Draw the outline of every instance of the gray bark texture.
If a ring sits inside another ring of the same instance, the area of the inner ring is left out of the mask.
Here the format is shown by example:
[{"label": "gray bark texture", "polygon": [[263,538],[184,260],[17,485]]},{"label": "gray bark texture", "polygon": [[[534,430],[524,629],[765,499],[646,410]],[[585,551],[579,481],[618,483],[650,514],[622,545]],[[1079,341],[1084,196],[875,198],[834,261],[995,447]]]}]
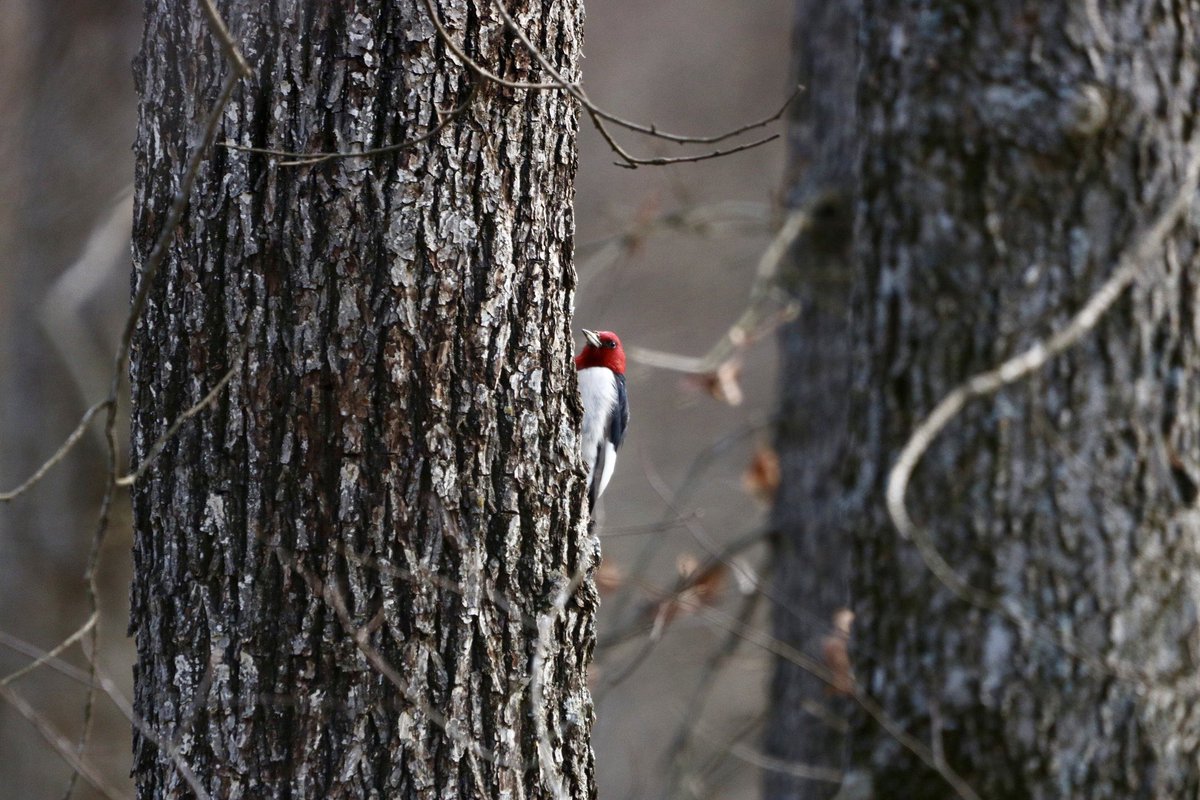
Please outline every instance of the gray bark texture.
[{"label": "gray bark texture", "polygon": [[[861,199],[857,246],[866,285],[853,329],[859,365],[845,522],[853,532],[854,659],[857,678],[898,724],[961,775],[982,798],[1194,798],[1200,795],[1200,706],[1197,689],[1200,540],[1200,329],[1197,324],[1200,222],[1195,198],[1127,292],[1086,338],[1031,378],[969,405],[935,442],[914,475],[909,496],[911,515],[960,574],[1012,611],[1050,626],[1052,638],[957,598],[928,571],[914,546],[898,537],[883,508],[883,481],[911,430],[955,385],[1043,340],[1082,307],[1178,192],[1197,137],[1200,6],[1162,0],[1096,2],[897,3],[865,0],[860,79]],[[865,715],[855,717],[852,764],[871,773],[877,798],[954,797],[949,786]],[[1106,668],[1064,653],[1061,636],[1070,636]],[[1146,672],[1148,686],[1114,675],[1122,665]]]},{"label": "gray bark texture", "polygon": [[[136,707],[169,749],[137,736],[134,769],[139,798],[191,797],[178,761],[218,798],[591,798],[591,702],[584,673],[593,647],[596,595],[590,579],[571,584],[595,565],[598,545],[586,529],[570,331],[576,107],[563,93],[525,91],[478,84],[470,107],[425,143],[391,155],[302,166],[217,147],[204,164],[135,336],[132,368],[134,459],[142,459],[163,430],[235,365],[234,379],[216,402],[187,424],[136,487],[132,629],[137,638]],[[417,138],[470,96],[472,80],[441,43],[421,0],[340,3],[228,0],[218,5],[253,69],[222,116],[216,141],[303,152],[372,148]],[[135,68],[142,103],[136,157],[135,267],[144,265],[186,161],[229,68],[198,4],[147,0],[144,46]],[[487,0],[437,0],[437,12],[466,52],[509,80],[547,80]],[[559,69],[574,77],[582,35],[580,3],[527,0],[508,7]],[[568,586],[573,590],[560,613],[555,598]],[[235,363],[244,335],[250,341],[243,363]]]},{"label": "gray bark texture", "polygon": [[[850,551],[846,528],[840,523],[839,465],[845,457],[848,442],[846,398],[850,387],[848,313],[853,274],[850,245],[855,197],[855,85],[859,0],[796,0],[794,41],[796,82],[805,87],[789,121],[789,169],[785,188],[789,213],[803,210],[812,216],[811,229],[796,242],[782,277],[786,289],[801,308],[798,317],[781,331],[780,406],[775,445],[780,461],[780,483],[771,519],[778,549],[772,598],[773,634],[791,647],[819,660],[835,632],[831,624],[837,611],[850,605],[848,582]],[[840,771],[845,759],[846,700],[832,691],[828,683],[792,661],[781,657],[776,663],[772,687],[771,715],[764,746],[770,756],[784,762]],[[785,770],[765,770],[764,795],[768,799],[833,797],[838,784],[806,778]]]}]

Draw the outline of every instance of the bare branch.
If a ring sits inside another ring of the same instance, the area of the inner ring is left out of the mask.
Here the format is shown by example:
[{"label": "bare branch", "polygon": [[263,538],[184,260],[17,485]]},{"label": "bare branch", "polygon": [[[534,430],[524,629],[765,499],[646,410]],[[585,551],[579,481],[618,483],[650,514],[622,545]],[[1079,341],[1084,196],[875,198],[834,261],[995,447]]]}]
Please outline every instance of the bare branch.
[{"label": "bare branch", "polygon": [[[691,374],[702,375],[712,374],[738,350],[757,338],[757,329],[770,316],[767,312],[768,301],[775,283],[780,263],[799,236],[809,228],[812,218],[807,205],[790,213],[760,257],[749,304],[736,321],[703,357],[693,357],[639,347],[628,347],[629,358],[645,365]],[[790,309],[787,314],[795,314]]]},{"label": "bare branch", "polygon": [[423,135],[396,144],[383,146],[356,152],[317,152],[309,153],[278,150],[245,146],[230,142],[219,143],[219,146],[236,151],[289,159],[279,162],[279,166],[313,166],[330,160],[341,159],[367,158],[410,149],[433,139],[453,121],[465,113],[475,100],[477,83],[471,83],[466,99],[457,107],[447,112],[443,112],[440,121]]},{"label": "bare branch", "polygon": [[[119,192],[103,217],[93,226],[83,247],[75,261],[57,276],[37,305],[37,318],[41,330],[58,352],[62,364],[72,379],[81,397],[87,400],[102,393],[109,382],[108,361],[111,355],[111,344],[95,333],[87,321],[86,303],[104,289],[112,286],[113,277],[128,280],[130,241],[133,216],[133,186],[131,182]],[[97,427],[91,429],[100,448],[104,446],[103,431]]]},{"label": "bare branch", "polygon": [[[673,769],[670,783],[672,787],[682,784],[685,777],[685,760],[691,745],[692,737],[715,686],[716,679],[725,665],[735,653],[742,639],[733,632],[728,632],[722,644],[710,653],[700,672],[700,679],[688,702],[684,705],[685,709],[666,757],[672,762]],[[736,618],[739,626],[748,627],[762,595],[758,592],[752,592],[744,597]]]},{"label": "bare branch", "polygon": [[[946,763],[937,761],[931,749],[910,734],[855,682],[851,696],[868,715],[873,719],[898,743],[930,768],[937,772],[962,800],[982,800],[972,787]],[[698,604],[695,611],[698,615],[725,630],[734,632],[749,642],[803,669],[831,686],[840,685],[842,678],[834,674],[821,662],[766,633],[740,625],[726,614],[716,609]]]},{"label": "bare branch", "polygon": [[618,232],[577,245],[577,251],[590,253],[580,266],[578,272],[592,275],[606,268],[614,259],[614,254],[633,250],[652,235],[665,231],[677,231],[687,234],[701,236],[722,233],[756,233],[769,230],[768,224],[771,218],[771,204],[756,202],[726,201],[685,207],[651,215],[639,214]]},{"label": "bare branch", "polygon": [[229,29],[213,4],[213,0],[202,0],[202,6],[214,34],[220,42],[227,59],[235,68],[242,78],[251,78],[253,74],[251,69],[231,35]]},{"label": "bare branch", "polygon": [[639,165],[661,165],[706,160],[754,148],[778,138],[778,134],[764,138],[752,143],[703,155],[672,158],[639,158],[631,155],[617,144],[603,123],[608,122],[642,134],[678,143],[717,143],[749,131],[764,127],[779,119],[802,89],[798,86],[775,113],[763,119],[739,127],[731,131],[713,136],[685,136],[661,131],[655,126],[630,122],[595,105],[580,86],[567,80],[532,41],[503,5],[503,0],[492,0],[493,6],[509,28],[546,72],[555,79],[557,87],[567,92],[585,108],[597,129],[624,163],[619,165],[634,168]]},{"label": "bare branch", "polygon": [[94,678],[84,671],[62,660],[52,651],[48,652],[6,632],[0,630],[0,644],[36,659],[35,664],[43,664],[84,685],[99,688],[109,697],[114,707],[149,741],[169,756],[182,776],[199,800],[211,800],[211,797],[182,758],[172,743],[159,737],[133,709],[131,704],[112,680],[100,670],[96,668]]},{"label": "bare branch", "polygon": [[610,539],[666,532],[681,527],[691,520],[697,519],[701,516],[697,511],[690,514],[649,523],[633,524],[622,526],[605,526],[599,536],[602,541]]},{"label": "bare branch", "polygon": [[761,769],[785,774],[797,778],[835,784],[840,784],[845,776],[840,770],[776,758],[742,744],[735,744],[730,750],[732,755],[745,762]]},{"label": "bare branch", "polygon": [[[779,138],[779,134],[773,134],[748,143],[695,155],[671,157],[640,157],[632,155],[616,141],[606,127],[607,122],[637,133],[680,144],[715,144],[767,126],[779,120],[804,87],[797,87],[779,108],[770,115],[716,135],[681,135],[660,130],[656,125],[633,122],[607,111],[593,103],[579,84],[567,80],[532,42],[499,1],[494,0],[495,7],[508,26],[539,63],[555,79],[548,82],[526,82],[507,79],[491,71],[469,56],[446,28],[431,0],[422,0],[428,16],[445,46],[464,67],[478,79],[511,89],[532,91],[559,90],[567,92],[580,103],[601,135],[621,160],[617,165],[632,169],[642,165],[659,166],[709,160],[756,148]],[[473,103],[475,88],[474,83],[467,99],[424,135],[405,142],[356,152],[301,152],[252,147],[224,141],[220,146],[237,151],[289,159],[278,163],[282,166],[310,166],[334,159],[367,158],[411,148],[430,140]],[[219,25],[218,34],[231,59],[237,59],[239,72],[250,78],[249,69],[209,0],[202,0],[215,28]]]},{"label": "bare branch", "polygon": [[83,436],[89,424],[99,411],[106,409],[110,404],[110,400],[106,399],[93,405],[85,412],[77,426],[53,455],[45,462],[24,482],[9,492],[0,493],[0,502],[10,502],[36,485],[59,463],[66,457]]},{"label": "bare branch", "polygon": [[[602,123],[596,122],[596,126],[607,142],[623,161],[614,162],[614,165],[632,169],[638,166],[663,166],[676,164],[700,162],[714,159],[734,154],[759,147],[780,138],[780,134],[776,133],[748,143],[724,149],[720,149],[696,155],[669,157],[637,157],[630,154],[624,148],[620,147],[604,128]],[[593,117],[594,122],[599,118]]]},{"label": "bare branch", "polygon": [[[191,192],[206,154],[212,144],[223,114],[242,75],[236,60],[240,55],[211,0],[202,0],[211,23],[215,20],[214,32],[221,41],[232,66],[217,99],[206,120],[200,140],[194,147],[155,242],[142,270],[114,359],[105,415],[104,434],[107,452],[107,466],[105,486],[85,568],[86,597],[91,614],[96,614],[99,606],[97,575],[102,545],[107,532],[119,474],[119,448],[116,438],[116,428],[121,380],[125,372],[133,335],[158,271],[165,259],[188,204]],[[77,749],[82,752],[90,735],[95,699],[94,687],[89,685],[85,702],[83,728]],[[97,635],[97,626],[93,626],[89,632],[86,654],[91,675],[94,679]],[[77,770],[70,778],[63,800],[70,800],[80,774]]]},{"label": "bare branch", "polygon": [[[669,590],[655,588],[635,577],[629,581],[653,596],[648,609],[655,612],[647,637],[640,648],[615,675],[607,678],[596,690],[597,697],[602,697],[632,676],[652,653],[662,639],[668,613],[681,608],[690,609],[697,603],[693,589],[719,566],[723,565],[746,574],[751,573],[746,567],[733,561],[736,555],[761,543],[767,535],[767,531],[754,531],[735,540],[687,573],[678,578],[675,585]],[[599,649],[609,649],[647,631],[647,626],[640,623],[609,635]],[[756,593],[771,597],[760,585]]]},{"label": "bare branch", "polygon": [[[666,505],[662,521],[684,516],[677,510],[682,508],[703,475],[715,464],[721,455],[739,442],[772,424],[770,419],[753,419],[747,424],[709,444],[692,459],[678,488],[673,494],[674,503]],[[642,581],[655,554],[665,541],[665,537],[651,537],[639,551],[634,561],[633,573],[630,580],[632,586]],[[631,592],[624,592],[617,597],[612,617],[617,620],[625,620],[626,610],[632,601]],[[607,645],[601,643],[597,645],[601,649]]]},{"label": "bare branch", "polygon": [[444,44],[466,68],[480,78],[499,85],[518,90],[540,90],[566,88],[560,82],[532,83],[513,81],[503,78],[491,72],[469,57],[455,41],[443,24],[431,0],[423,0],[428,15]]},{"label": "bare branch", "polygon": [[630,121],[592,105],[591,107],[598,116],[623,128],[657,138],[682,144],[715,144],[757,129],[765,127],[779,120],[793,101],[804,91],[804,86],[797,86],[776,111],[770,115],[720,134],[705,136],[675,134],[660,130],[656,125],[646,125]]},{"label": "bare branch", "polygon": [[37,669],[47,663],[55,659],[70,646],[78,641],[96,625],[99,617],[98,612],[94,612],[82,626],[52,649],[25,666],[0,679],[0,687],[4,687]]},{"label": "bare branch", "polygon": [[75,750],[67,739],[56,731],[45,718],[41,715],[22,697],[6,686],[0,686],[0,699],[8,703],[22,716],[33,725],[42,737],[73,769],[73,776],[82,776],[92,787],[109,800],[125,800],[125,796],[105,781]]},{"label": "bare branch", "polygon": [[135,470],[117,479],[116,485],[122,487],[132,486],[153,463],[165,447],[185,423],[214,402],[241,366],[248,348],[250,338],[245,330],[241,344],[233,359],[233,363],[216,384],[202,399],[182,413],[154,443]]}]

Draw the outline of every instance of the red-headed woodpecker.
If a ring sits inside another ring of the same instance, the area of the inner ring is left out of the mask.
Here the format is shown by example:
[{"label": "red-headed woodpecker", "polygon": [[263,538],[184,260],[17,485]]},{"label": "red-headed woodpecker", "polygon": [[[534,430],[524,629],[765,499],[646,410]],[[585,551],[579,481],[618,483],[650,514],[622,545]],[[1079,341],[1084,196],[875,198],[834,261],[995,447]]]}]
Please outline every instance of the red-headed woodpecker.
[{"label": "red-headed woodpecker", "polygon": [[616,334],[606,331],[598,332],[584,329],[586,344],[575,360],[583,410],[582,437],[582,453],[588,468],[589,506],[594,509],[598,498],[602,494],[611,478],[616,462],[616,453],[622,442],[629,419],[629,413],[624,372],[626,361],[622,345]]}]

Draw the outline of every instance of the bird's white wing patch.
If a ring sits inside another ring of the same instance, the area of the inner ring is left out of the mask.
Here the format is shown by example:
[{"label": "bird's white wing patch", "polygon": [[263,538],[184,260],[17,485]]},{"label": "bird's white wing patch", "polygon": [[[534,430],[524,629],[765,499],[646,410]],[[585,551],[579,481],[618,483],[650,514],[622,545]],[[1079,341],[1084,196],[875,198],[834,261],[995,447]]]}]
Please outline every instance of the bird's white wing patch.
[{"label": "bird's white wing patch", "polygon": [[604,444],[606,453],[605,454],[604,464],[596,496],[599,497],[605,490],[614,472],[617,458],[617,452],[615,447],[609,441]]}]

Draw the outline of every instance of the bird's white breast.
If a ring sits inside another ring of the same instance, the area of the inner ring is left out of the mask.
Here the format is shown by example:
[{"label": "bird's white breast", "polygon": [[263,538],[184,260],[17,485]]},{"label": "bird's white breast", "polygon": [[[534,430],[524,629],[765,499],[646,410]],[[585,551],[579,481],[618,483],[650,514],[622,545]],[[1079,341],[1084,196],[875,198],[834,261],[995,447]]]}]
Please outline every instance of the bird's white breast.
[{"label": "bird's white breast", "polygon": [[[581,449],[588,471],[588,481],[590,485],[598,448],[603,440],[607,439],[611,416],[618,400],[618,390],[613,372],[605,367],[590,367],[578,371],[578,382],[581,400],[584,410]],[[603,492],[615,469],[616,457],[615,448],[608,442],[604,470],[598,487],[597,496]]]}]

